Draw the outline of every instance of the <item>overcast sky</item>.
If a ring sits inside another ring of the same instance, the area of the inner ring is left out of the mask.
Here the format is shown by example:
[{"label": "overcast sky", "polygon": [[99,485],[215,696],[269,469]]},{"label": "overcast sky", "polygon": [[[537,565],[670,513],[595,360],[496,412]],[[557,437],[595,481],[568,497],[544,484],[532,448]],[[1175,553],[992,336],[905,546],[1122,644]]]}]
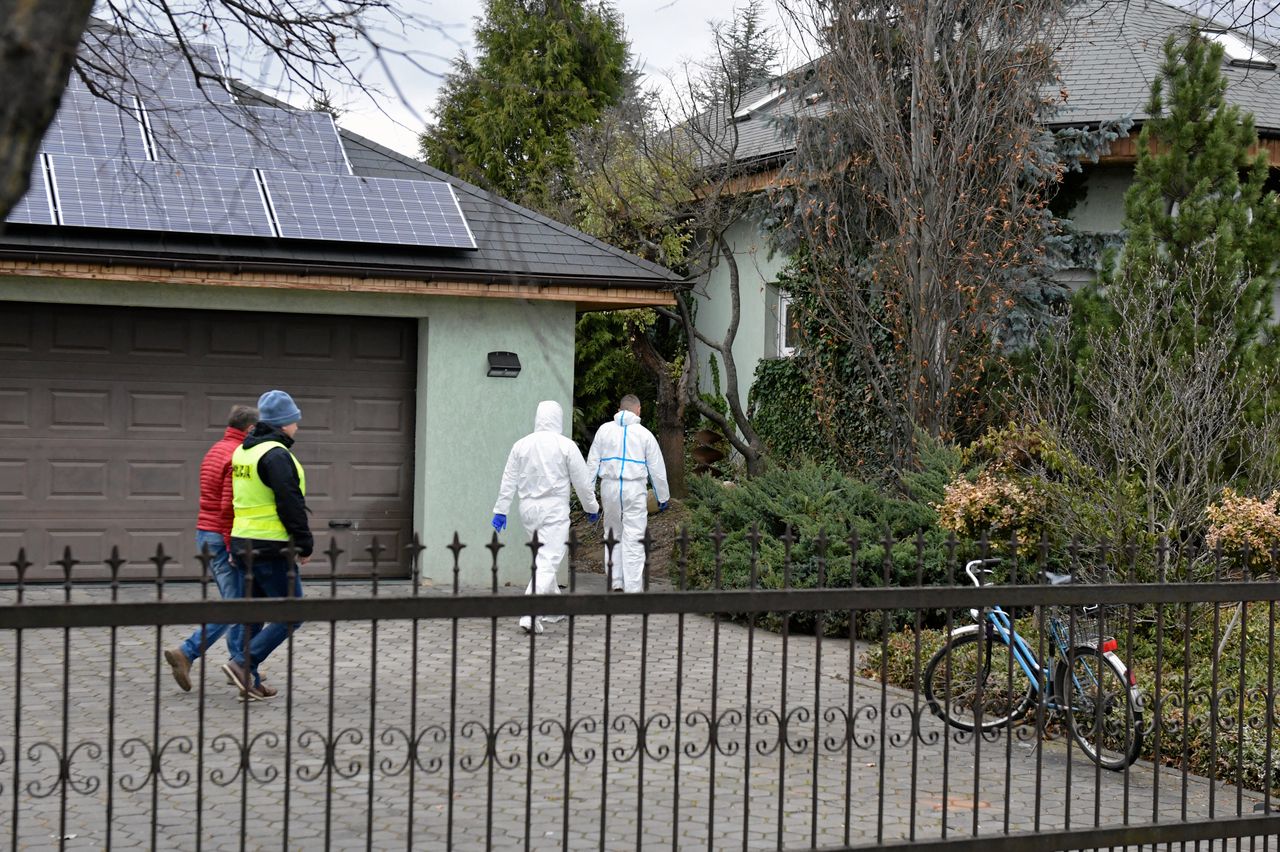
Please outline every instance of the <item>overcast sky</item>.
[{"label": "overcast sky", "polygon": [[[463,50],[471,52],[474,21],[483,9],[477,0],[449,3],[442,0],[405,0],[397,5],[404,14],[417,19],[417,29],[402,37],[389,25],[378,35],[392,47],[413,53],[413,60],[389,59],[397,87],[418,115],[402,103],[377,66],[368,68],[362,79],[384,92],[376,104],[358,91],[333,92],[333,100],[345,112],[339,124],[402,153],[417,156],[417,137],[432,108],[450,59]],[[655,85],[662,83],[664,72],[678,70],[683,61],[701,59],[709,48],[709,21],[733,19],[735,6],[744,5],[740,0],[645,0],[614,0],[613,6],[621,13],[634,56]],[[281,93],[297,106],[306,106],[306,98]],[[777,16],[773,4],[766,4],[766,15]]]},{"label": "overcast sky", "polygon": [[[395,5],[406,20],[375,22],[375,38],[395,53],[407,53],[410,57],[388,55],[385,60],[395,85],[379,64],[367,60],[360,65],[362,81],[380,94],[373,97],[353,86],[331,93],[335,105],[344,111],[339,124],[407,155],[418,156],[417,138],[431,114],[440,87],[454,57],[473,48],[472,30],[483,9],[480,0],[401,0]],[[621,14],[634,57],[646,73],[647,85],[659,88],[687,62],[705,58],[710,46],[710,21],[732,21],[736,9],[746,4],[746,0],[612,0],[612,4]],[[1256,15],[1253,34],[1275,43],[1280,41],[1280,16],[1274,0],[1164,0],[1226,23],[1241,24]],[[309,97],[273,86],[271,70],[255,64],[251,48],[230,56],[229,72],[278,95],[297,106],[309,107]],[[774,0],[763,3],[767,23],[779,31],[785,53],[791,53],[793,63],[800,56],[781,24]],[[1140,11],[1145,0],[1115,0]]]}]

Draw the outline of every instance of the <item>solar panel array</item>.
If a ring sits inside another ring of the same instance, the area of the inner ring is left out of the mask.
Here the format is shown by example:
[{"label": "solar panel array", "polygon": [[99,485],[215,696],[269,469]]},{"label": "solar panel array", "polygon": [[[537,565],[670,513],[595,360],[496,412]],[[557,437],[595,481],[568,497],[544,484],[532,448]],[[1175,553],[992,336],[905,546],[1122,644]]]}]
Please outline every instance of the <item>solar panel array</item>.
[{"label": "solar panel array", "polygon": [[337,129],[330,114],[237,104],[215,80],[198,78],[192,66],[221,80],[222,68],[215,49],[192,46],[189,54],[160,41],[133,40],[92,32],[81,49],[99,67],[128,69],[128,73],[91,77],[89,86],[74,78],[44,139],[31,176],[31,188],[7,218],[9,222],[85,227],[474,249],[476,244],[450,185],[444,182],[355,177],[351,173]]}]

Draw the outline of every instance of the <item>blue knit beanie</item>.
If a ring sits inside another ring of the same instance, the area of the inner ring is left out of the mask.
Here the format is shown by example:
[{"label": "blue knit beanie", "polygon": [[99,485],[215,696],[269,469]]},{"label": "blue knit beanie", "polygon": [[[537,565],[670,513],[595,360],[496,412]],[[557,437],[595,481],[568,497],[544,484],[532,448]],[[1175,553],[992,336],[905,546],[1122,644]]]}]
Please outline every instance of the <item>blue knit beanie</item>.
[{"label": "blue knit beanie", "polygon": [[281,427],[301,420],[301,412],[288,393],[278,390],[270,390],[261,395],[258,401],[259,422],[274,427]]}]

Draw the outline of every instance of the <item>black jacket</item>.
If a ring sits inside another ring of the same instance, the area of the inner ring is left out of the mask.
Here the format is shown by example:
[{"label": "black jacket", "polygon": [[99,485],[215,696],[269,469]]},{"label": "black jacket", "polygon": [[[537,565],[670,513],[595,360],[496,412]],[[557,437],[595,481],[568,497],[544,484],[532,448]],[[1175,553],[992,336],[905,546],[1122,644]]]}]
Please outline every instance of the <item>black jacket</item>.
[{"label": "black jacket", "polygon": [[[259,461],[257,471],[259,478],[274,492],[277,514],[286,530],[291,536],[299,556],[309,556],[313,549],[313,537],[309,527],[306,504],[293,459],[286,449],[274,448],[267,451]],[[294,440],[276,428],[260,423],[255,425],[243,442],[243,448],[248,449],[265,442],[279,442],[287,448],[292,446]],[[287,545],[278,541],[232,537],[232,553],[241,553],[248,545],[260,556],[277,556]]]}]

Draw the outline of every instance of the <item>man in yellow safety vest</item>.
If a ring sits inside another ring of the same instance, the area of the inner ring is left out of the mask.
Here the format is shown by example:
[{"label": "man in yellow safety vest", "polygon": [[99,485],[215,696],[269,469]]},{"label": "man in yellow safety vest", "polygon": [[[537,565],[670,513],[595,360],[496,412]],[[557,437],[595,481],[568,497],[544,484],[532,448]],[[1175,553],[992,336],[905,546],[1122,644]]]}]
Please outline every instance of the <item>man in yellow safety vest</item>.
[{"label": "man in yellow safety vest", "polygon": [[[246,584],[253,597],[302,597],[302,587],[299,572],[291,566],[289,545],[292,541],[298,566],[308,563],[314,543],[307,519],[305,472],[291,450],[302,413],[287,392],[271,389],[258,399],[259,420],[231,458],[234,519],[231,534],[231,551],[236,568],[246,573]],[[258,666],[301,624],[246,624],[242,644],[222,668],[246,700],[263,700],[275,693],[258,687]]]}]

